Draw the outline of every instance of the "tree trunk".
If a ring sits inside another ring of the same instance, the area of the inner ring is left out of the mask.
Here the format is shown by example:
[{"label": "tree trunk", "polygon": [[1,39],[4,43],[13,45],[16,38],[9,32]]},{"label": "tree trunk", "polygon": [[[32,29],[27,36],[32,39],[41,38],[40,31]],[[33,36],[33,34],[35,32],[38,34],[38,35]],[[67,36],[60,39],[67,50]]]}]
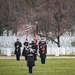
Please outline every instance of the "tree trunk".
[{"label": "tree trunk", "polygon": [[57,37],[58,42],[57,46],[58,45],[59,48],[60,46],[60,36]]},{"label": "tree trunk", "polygon": [[7,30],[7,36],[9,36],[9,30]]},{"label": "tree trunk", "polygon": [[0,36],[3,36],[3,32],[4,31],[0,30]]}]

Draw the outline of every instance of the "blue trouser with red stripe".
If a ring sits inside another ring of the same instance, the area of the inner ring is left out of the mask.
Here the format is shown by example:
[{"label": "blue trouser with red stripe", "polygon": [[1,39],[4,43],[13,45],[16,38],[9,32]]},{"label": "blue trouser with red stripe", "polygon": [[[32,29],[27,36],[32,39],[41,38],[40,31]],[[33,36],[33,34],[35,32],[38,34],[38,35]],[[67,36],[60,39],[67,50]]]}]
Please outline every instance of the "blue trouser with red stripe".
[{"label": "blue trouser with red stripe", "polygon": [[29,69],[29,73],[32,73],[32,66],[29,66],[28,69]]},{"label": "blue trouser with red stripe", "polygon": [[45,64],[45,58],[41,58],[41,63],[44,64]]},{"label": "blue trouser with red stripe", "polygon": [[20,61],[18,60],[20,60],[20,55],[16,55],[16,60]]}]

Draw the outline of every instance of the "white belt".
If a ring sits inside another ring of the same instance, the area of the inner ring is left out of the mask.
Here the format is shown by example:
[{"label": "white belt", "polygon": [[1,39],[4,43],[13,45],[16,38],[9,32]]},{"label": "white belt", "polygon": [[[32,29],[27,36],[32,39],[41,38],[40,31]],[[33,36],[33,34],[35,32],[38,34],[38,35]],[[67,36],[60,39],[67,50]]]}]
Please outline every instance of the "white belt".
[{"label": "white belt", "polygon": [[33,56],[33,54],[28,54],[28,56]]}]

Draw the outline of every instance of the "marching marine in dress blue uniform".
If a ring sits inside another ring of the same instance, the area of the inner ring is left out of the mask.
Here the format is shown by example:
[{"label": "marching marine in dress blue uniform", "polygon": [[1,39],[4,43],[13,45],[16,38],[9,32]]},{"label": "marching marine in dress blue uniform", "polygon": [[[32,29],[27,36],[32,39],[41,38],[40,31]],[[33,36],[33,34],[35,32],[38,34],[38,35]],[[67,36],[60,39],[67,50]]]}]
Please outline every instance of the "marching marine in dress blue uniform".
[{"label": "marching marine in dress blue uniform", "polygon": [[27,51],[27,64],[29,73],[32,74],[33,65],[34,67],[35,65],[34,54],[34,50],[30,47],[32,46],[30,46]]},{"label": "marching marine in dress blue uniform", "polygon": [[32,44],[32,49],[33,49],[35,54],[34,55],[34,59],[37,60],[37,46],[35,42],[36,41],[32,41],[31,46]]},{"label": "marching marine in dress blue uniform", "polygon": [[28,46],[28,42],[24,42],[24,46],[22,54],[25,58],[26,61],[27,59],[27,54]]},{"label": "marching marine in dress blue uniform", "polygon": [[14,44],[15,49],[15,53],[14,53],[16,56],[16,60],[18,60],[19,62],[20,58],[21,50],[22,45],[21,42],[20,43],[18,38],[17,40]]},{"label": "marching marine in dress blue uniform", "polygon": [[44,64],[45,64],[45,60],[47,51],[47,46],[45,41],[40,41],[39,44],[39,52],[41,60],[41,63]]}]

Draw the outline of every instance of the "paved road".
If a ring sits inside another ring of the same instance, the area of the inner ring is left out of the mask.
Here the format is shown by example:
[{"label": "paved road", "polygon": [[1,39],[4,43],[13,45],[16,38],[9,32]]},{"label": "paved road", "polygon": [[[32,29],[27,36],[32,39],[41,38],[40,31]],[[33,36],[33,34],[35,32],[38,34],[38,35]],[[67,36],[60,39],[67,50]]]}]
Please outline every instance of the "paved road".
[{"label": "paved road", "polygon": [[[47,59],[54,58],[75,58],[75,56],[48,56]],[[16,59],[16,56],[0,56],[0,59]],[[19,58],[24,59],[24,57],[22,56]],[[39,60],[39,57],[38,58]]]}]

